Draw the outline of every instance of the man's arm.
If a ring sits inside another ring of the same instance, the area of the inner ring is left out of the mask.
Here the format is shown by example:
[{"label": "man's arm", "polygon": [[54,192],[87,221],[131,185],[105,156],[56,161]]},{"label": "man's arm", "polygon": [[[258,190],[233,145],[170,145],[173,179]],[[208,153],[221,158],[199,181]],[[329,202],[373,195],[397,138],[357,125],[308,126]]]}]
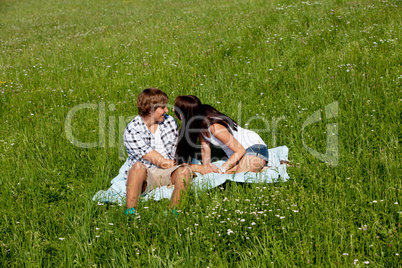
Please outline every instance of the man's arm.
[{"label": "man's arm", "polygon": [[163,169],[167,169],[175,166],[176,164],[174,160],[167,159],[162,156],[161,154],[154,150],[142,156],[142,158],[160,167]]}]

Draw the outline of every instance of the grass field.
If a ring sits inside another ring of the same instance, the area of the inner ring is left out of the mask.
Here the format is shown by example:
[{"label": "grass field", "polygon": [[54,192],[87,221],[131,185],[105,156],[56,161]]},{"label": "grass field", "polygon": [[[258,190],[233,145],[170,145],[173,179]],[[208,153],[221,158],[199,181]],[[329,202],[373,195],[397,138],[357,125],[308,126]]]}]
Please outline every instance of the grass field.
[{"label": "grass field", "polygon": [[[0,267],[138,267],[291,267],[302,266],[333,267],[401,267],[402,242],[401,143],[402,68],[401,51],[402,1],[356,1],[220,0],[212,1],[72,0],[56,1],[0,0]],[[249,129],[260,129],[260,134],[270,147],[285,145],[289,147],[292,164],[288,169],[291,179],[286,182],[252,185],[231,184],[203,193],[189,192],[183,202],[178,220],[164,215],[169,200],[141,203],[138,218],[126,218],[123,207],[111,204],[101,206],[91,200],[96,191],[108,188],[124,162],[125,152],[122,142],[122,132],[127,122],[137,114],[135,100],[139,92],[148,87],[157,87],[169,94],[171,105],[178,94],[193,94],[230,116]],[[328,145],[329,138],[336,144]]]}]

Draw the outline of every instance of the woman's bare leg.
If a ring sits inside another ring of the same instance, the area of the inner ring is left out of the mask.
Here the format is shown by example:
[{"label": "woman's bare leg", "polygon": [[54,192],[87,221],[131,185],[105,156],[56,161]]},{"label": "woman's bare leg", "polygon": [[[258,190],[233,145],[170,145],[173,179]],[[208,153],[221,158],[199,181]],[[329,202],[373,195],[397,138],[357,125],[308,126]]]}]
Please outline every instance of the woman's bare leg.
[{"label": "woman's bare leg", "polygon": [[[267,162],[259,157],[255,156],[248,155],[246,156],[245,156],[240,160],[234,173],[249,172],[249,171],[254,172],[260,172]],[[234,172],[231,169],[232,173]]]}]

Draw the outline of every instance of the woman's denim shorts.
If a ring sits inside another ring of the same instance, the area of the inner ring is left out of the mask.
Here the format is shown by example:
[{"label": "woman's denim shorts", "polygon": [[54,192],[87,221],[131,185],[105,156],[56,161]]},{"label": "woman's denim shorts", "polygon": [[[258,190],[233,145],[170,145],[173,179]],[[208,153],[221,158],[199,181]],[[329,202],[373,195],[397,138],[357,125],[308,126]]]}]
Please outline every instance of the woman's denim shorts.
[{"label": "woman's denim shorts", "polygon": [[256,156],[268,162],[268,157],[269,155],[267,146],[262,144],[256,144],[247,148],[244,156],[250,155],[252,156]]}]

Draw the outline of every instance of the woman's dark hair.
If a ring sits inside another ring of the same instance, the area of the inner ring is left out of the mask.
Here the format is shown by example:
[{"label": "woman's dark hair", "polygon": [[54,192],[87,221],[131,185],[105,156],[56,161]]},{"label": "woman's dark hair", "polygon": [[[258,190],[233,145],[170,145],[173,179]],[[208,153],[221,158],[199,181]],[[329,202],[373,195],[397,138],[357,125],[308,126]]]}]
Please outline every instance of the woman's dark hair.
[{"label": "woman's dark hair", "polygon": [[226,115],[220,112],[210,105],[204,104],[200,107],[201,113],[204,118],[204,120],[202,120],[201,127],[203,129],[207,129],[213,124],[219,124],[227,128],[230,133],[232,132],[232,129],[236,131],[237,131],[237,123],[233,119]]},{"label": "woman's dark hair", "polygon": [[234,120],[220,112],[210,105],[203,105],[198,97],[191,95],[185,96],[178,96],[175,101],[175,116],[182,121],[178,143],[176,151],[176,164],[190,163],[192,158],[194,158],[197,146],[197,140],[201,131],[208,129],[213,124],[220,124],[228,129],[231,134],[233,130],[237,131],[237,124]]},{"label": "woman's dark hair", "polygon": [[189,95],[185,96],[178,96],[175,101],[174,108],[176,117],[182,121],[176,152],[176,163],[179,164],[186,163],[190,163],[195,154],[195,150],[197,146],[196,143],[199,135],[201,118],[200,113],[201,102],[196,96]]}]

